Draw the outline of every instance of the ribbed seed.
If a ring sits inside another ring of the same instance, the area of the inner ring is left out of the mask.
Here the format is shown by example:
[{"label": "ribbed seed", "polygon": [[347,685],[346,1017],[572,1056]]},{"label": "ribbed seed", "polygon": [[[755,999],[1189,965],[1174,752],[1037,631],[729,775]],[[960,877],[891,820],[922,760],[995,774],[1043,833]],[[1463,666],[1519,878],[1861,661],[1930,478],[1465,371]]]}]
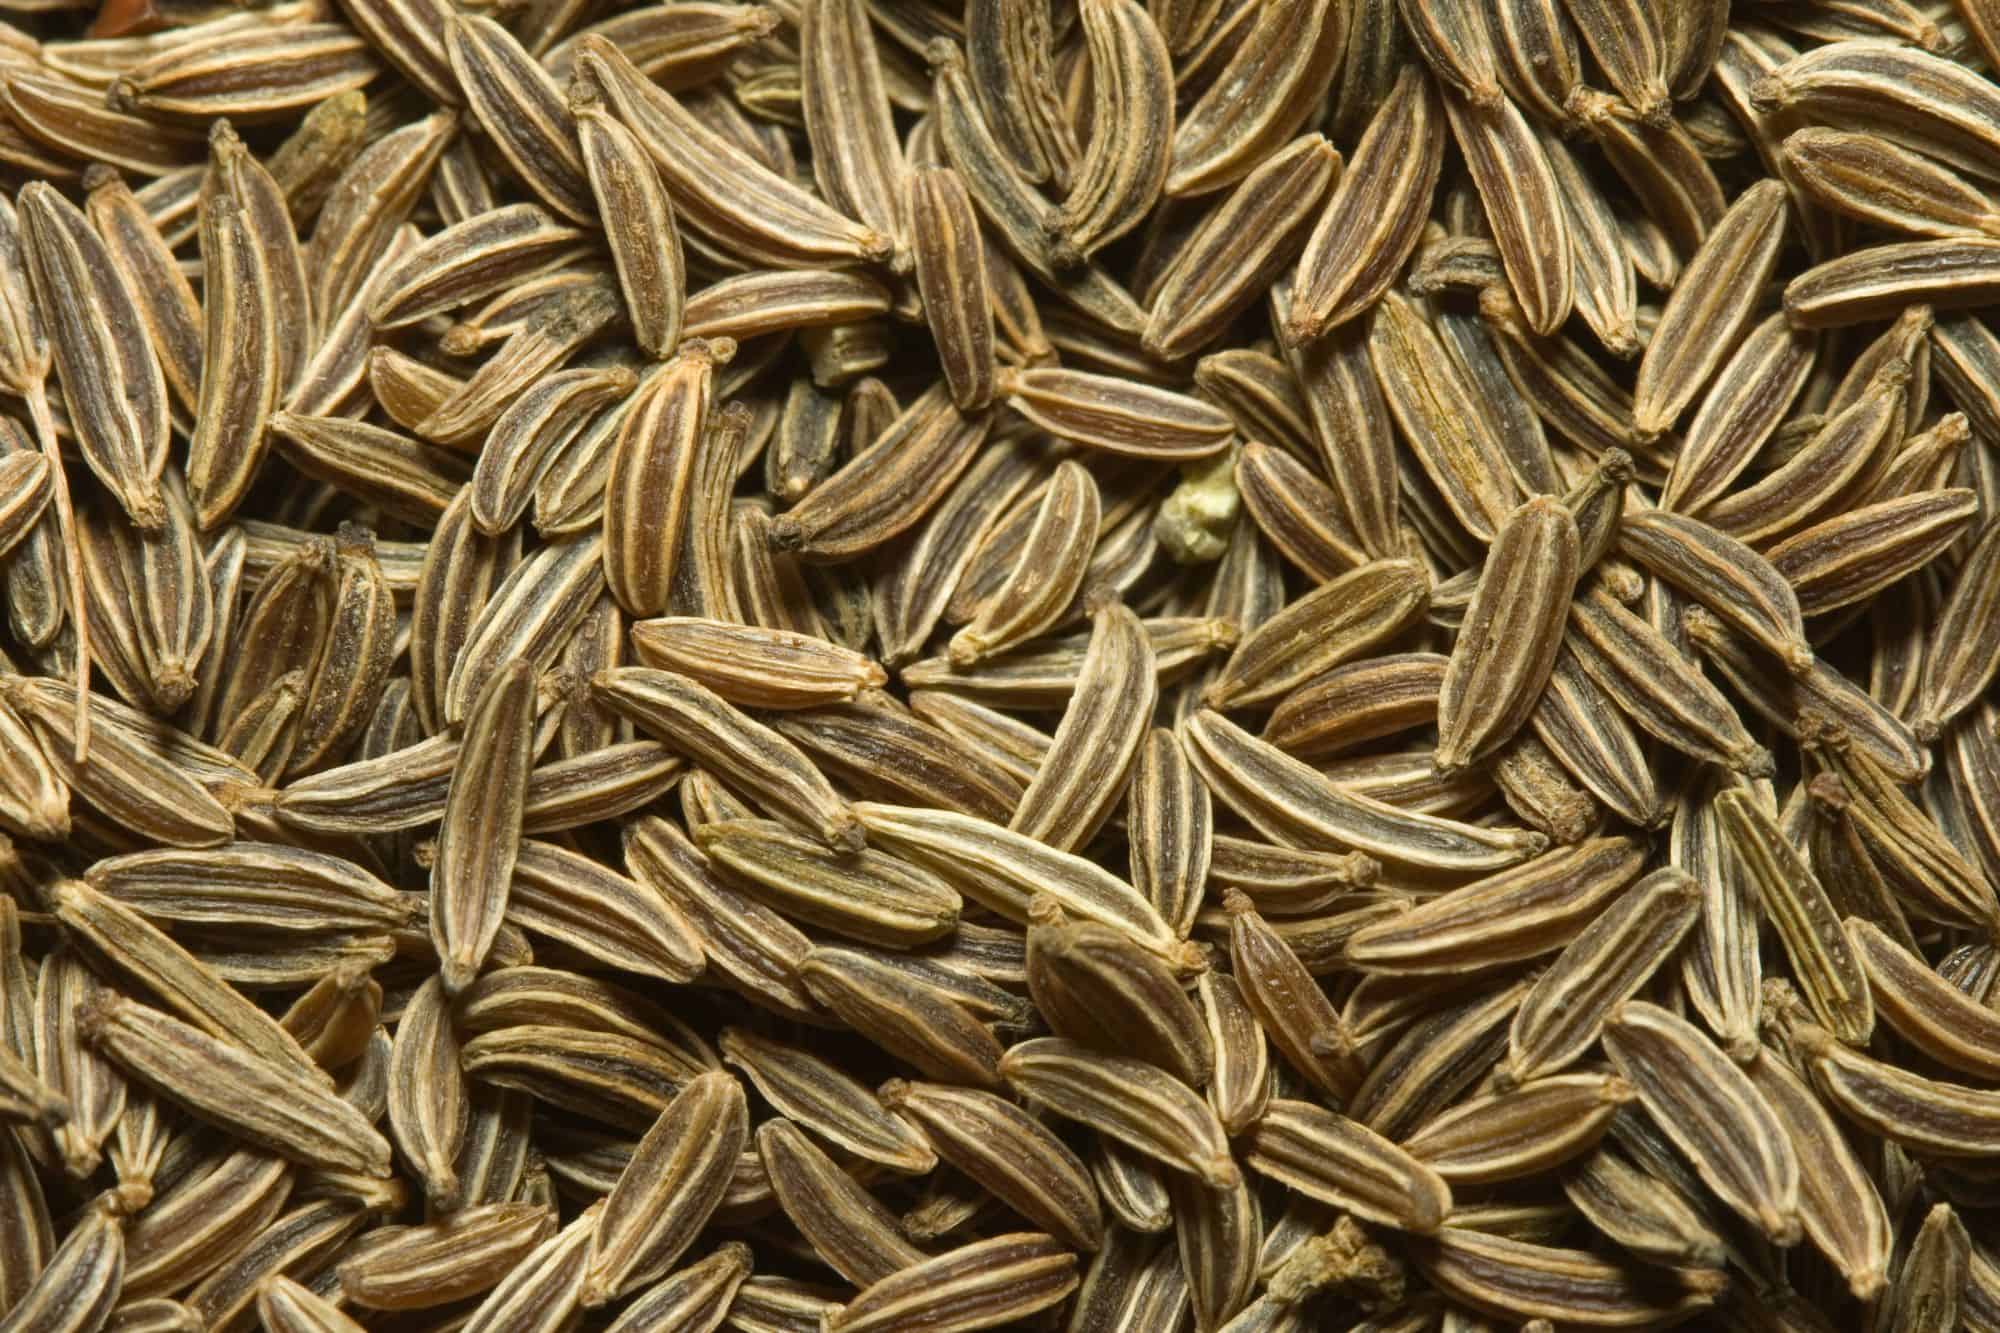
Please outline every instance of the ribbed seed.
[{"label": "ribbed seed", "polygon": [[847,949],[814,948],[798,966],[800,981],[814,998],[871,1041],[933,1077],[964,1083],[997,1084],[1001,1047],[988,1028],[960,997],[944,986],[954,978],[900,967],[894,957]]},{"label": "ribbed seed", "polygon": [[469,1091],[460,1063],[460,1040],[445,990],[437,978],[430,978],[405,1003],[392,1044],[388,1072],[388,1115],[396,1143],[423,1183],[432,1204],[442,1212],[456,1208],[461,1199],[461,1187],[454,1165],[467,1131]]},{"label": "ribbed seed", "polygon": [[471,1333],[552,1333],[575,1321],[590,1242],[605,1206],[600,1201],[584,1209],[576,1219],[537,1246],[472,1312],[463,1327]]},{"label": "ribbed seed", "polygon": [[[1928,563],[1970,529],[1978,513],[1976,494],[1968,490],[1953,488],[1905,494],[1825,518],[1770,548],[1771,565],[1795,588],[1804,615],[1817,616],[1867,600]],[[1897,466],[1918,446],[1911,441],[1897,460]]]},{"label": "ribbed seed", "polygon": [[1841,1274],[1858,1300],[1870,1300],[1881,1290],[1889,1263],[1893,1236],[1889,1216],[1875,1184],[1833,1117],[1803,1078],[1768,1048],[1745,1066],[1747,1074],[1783,1127],[1800,1161],[1800,1214],[1805,1233]]},{"label": "ribbed seed", "polygon": [[1574,264],[1560,184],[1538,138],[1517,106],[1504,95],[1487,104],[1470,104],[1455,91],[1445,94],[1445,105],[1452,132],[1484,204],[1486,217],[1505,267],[1508,283],[1529,327],[1539,334],[1551,334],[1568,318],[1574,303]]},{"label": "ribbed seed", "polygon": [[1384,802],[1347,791],[1312,768],[1252,736],[1218,714],[1202,710],[1183,725],[1191,759],[1214,795],[1271,838],[1320,850],[1356,850],[1401,865],[1470,873],[1515,864],[1541,851],[1548,843],[1543,835],[1517,829],[1487,829],[1399,809]]},{"label": "ribbed seed", "polygon": [[891,1214],[788,1120],[778,1116],[757,1126],[756,1145],[779,1203],[790,1220],[821,1260],[855,1285],[865,1285],[922,1261],[925,1255],[902,1237]]},{"label": "ribbed seed", "polygon": [[1931,738],[1980,694],[2000,666],[2000,642],[1990,628],[1992,604],[2000,597],[2000,526],[1988,525],[1964,560],[1931,635],[1932,650],[1926,658],[1920,682],[1918,710],[1912,723],[1920,738]]},{"label": "ribbed seed", "polygon": [[1079,1122],[1176,1171],[1194,1175],[1215,1188],[1226,1188],[1240,1177],[1215,1112],[1187,1085],[1155,1066],[1133,1059],[1101,1054],[1063,1038],[1039,1038],[1012,1047],[1002,1061],[1001,1072],[1016,1091],[1060,1115]]},{"label": "ribbed seed", "polygon": [[1451,516],[1474,538],[1489,543],[1497,527],[1518,504],[1517,484],[1495,426],[1480,408],[1471,382],[1443,346],[1416,302],[1394,292],[1386,294],[1374,309],[1369,336],[1369,354],[1384,396],[1415,461],[1437,490]]},{"label": "ribbed seed", "polygon": [[1209,706],[1230,709],[1274,701],[1315,674],[1353,659],[1402,630],[1424,609],[1429,585],[1421,566],[1409,560],[1383,560],[1364,565],[1298,599],[1243,640],[1204,697]]},{"label": "ribbed seed", "polygon": [[1809,668],[1812,659],[1798,599],[1789,581],[1769,560],[1729,534],[1697,518],[1657,509],[1627,514],[1620,524],[1617,549],[1661,580],[1665,580],[1798,672]]},{"label": "ribbed seed", "polygon": [[1539,857],[1430,900],[1392,920],[1365,928],[1348,943],[1348,957],[1364,970],[1404,973],[1454,972],[1468,966],[1517,961],[1564,947],[1640,871],[1640,847],[1627,838],[1595,838]]},{"label": "ribbed seed", "polygon": [[737,1157],[748,1139],[748,1116],[740,1084],[725,1073],[699,1075],[680,1092],[641,1141],[611,1194],[592,1237],[580,1303],[588,1308],[635,1289],[669,1270],[698,1234],[721,1199]]},{"label": "ribbed seed", "polygon": [[1601,1233],[1641,1259],[1678,1266],[1708,1268],[1719,1267],[1724,1260],[1723,1243],[1707,1219],[1671,1185],[1637,1167],[1611,1145],[1600,1145],[1566,1172],[1561,1185],[1568,1200]]},{"label": "ribbed seed", "polygon": [[1430,71],[1479,108],[1493,108],[1503,96],[1498,80],[1497,59],[1485,18],[1477,7],[1461,0],[1398,0],[1398,11],[1415,47]]},{"label": "ribbed seed", "polygon": [[103,1200],[88,1208],[83,1220],[50,1255],[47,1264],[0,1323],[6,1333],[85,1333],[105,1326],[119,1300],[125,1272],[124,1220]]},{"label": "ribbed seed", "polygon": [[1151,315],[1142,340],[1146,349],[1161,358],[1186,355],[1217,338],[1229,320],[1250,304],[1306,243],[1315,214],[1341,171],[1341,157],[1321,135],[1309,133],[1276,152],[1240,183],[1183,244],[1152,295]]},{"label": "ribbed seed", "polygon": [[1436,92],[1420,70],[1406,67],[1368,126],[1309,241],[1293,287],[1286,332],[1293,341],[1303,343],[1366,311],[1389,286],[1416,244],[1441,165],[1445,140],[1444,109]]},{"label": "ribbed seed", "polygon": [[692,227],[726,251],[778,268],[887,258],[892,245],[890,237],[872,227],[847,218],[773,172],[689,113],[673,95],[653,83],[611,42],[598,33],[577,40],[577,77],[592,80],[611,109],[651,152],[674,203]]},{"label": "ribbed seed", "polygon": [[1334,1006],[1284,938],[1271,928],[1243,894],[1232,889],[1224,895],[1224,908],[1229,918],[1230,955],[1239,996],[1290,1065],[1316,1087],[1345,1102],[1358,1089],[1365,1070],[1354,1037]]},{"label": "ribbed seed", "polygon": [[1927,963],[1870,921],[1849,917],[1845,932],[1867,981],[1878,1013],[1905,1039],[1940,1063],[1982,1077],[1990,1077],[1996,1066],[1990,1053],[1995,1014],[1933,971]]},{"label": "ribbed seed", "polygon": [[768,523],[770,545],[781,551],[796,551],[808,559],[829,561],[850,558],[884,544],[922,520],[975,460],[994,421],[990,411],[961,415],[942,384],[917,399],[882,434],[811,491],[803,501]]},{"label": "ribbed seed", "polygon": [[575,119],[581,169],[602,217],[636,344],[652,358],[666,359],[679,341],[687,285],[683,249],[671,199],[641,141],[597,102],[587,100],[569,107]]},{"label": "ribbed seed", "polygon": [[[1116,602],[1106,602],[1093,612],[1093,629],[1075,694],[1036,777],[1023,792],[1009,828],[1062,850],[1072,850],[1089,840],[1123,794],[1157,695],[1153,649],[1133,612]],[[1022,559],[1035,559],[1032,545]]]},{"label": "ribbed seed", "polygon": [[1259,159],[1298,132],[1310,116],[1316,97],[1333,80],[1347,37],[1347,14],[1342,6],[1320,0],[1257,12],[1214,82],[1181,117],[1175,127],[1171,166],[1164,186],[1169,196],[1197,195],[1231,183],[1247,174]]},{"label": "ribbed seed", "polygon": [[697,455],[709,413],[715,365],[734,356],[734,343],[724,340],[717,344],[691,342],[638,388],[625,415],[610,456],[603,521],[606,582],[622,607],[634,617],[663,615],[669,608],[677,559],[687,518]]},{"label": "ribbed seed", "polygon": [[870,835],[925,864],[961,892],[1018,923],[1027,923],[1034,896],[1047,893],[1067,912],[1119,929],[1150,951],[1168,958],[1178,955],[1180,940],[1154,907],[1127,884],[1083,857],[1060,851],[986,821],[950,812],[862,803],[853,810]]},{"label": "ribbed seed", "polygon": [[1031,904],[1027,946],[1027,983],[1036,1007],[1058,1035],[1111,1054],[1132,1055],[1163,1067],[1192,1088],[1206,1085],[1213,1067],[1213,1051],[1199,1015],[1168,965],[1117,930],[1092,921],[1069,923],[1053,899],[1041,896]]},{"label": "ribbed seed", "polygon": [[291,1074],[135,1002],[100,993],[81,1017],[86,1038],[113,1060],[163,1096],[188,1107],[246,1139],[296,1161],[351,1169],[386,1177],[390,1162],[388,1143],[355,1110],[305,1076]]},{"label": "ribbed seed", "polygon": [[934,875],[878,851],[831,852],[819,842],[794,833],[773,821],[732,820],[702,824],[695,832],[696,843],[712,859],[788,915],[848,937],[892,948],[909,948],[949,931],[957,921],[960,895]]},{"label": "ribbed seed", "polygon": [[1184,935],[1191,924],[1212,862],[1213,814],[1210,793],[1191,765],[1178,735],[1157,727],[1145,736],[1138,747],[1127,797],[1127,830],[1132,884],[1176,931]]},{"label": "ribbed seed", "polygon": [[1453,1184],[1478,1184],[1535,1174],[1589,1151],[1605,1132],[1612,1117],[1635,1096],[1629,1085],[1613,1074],[1582,1073],[1554,1075],[1531,1080],[1514,1089],[1469,1100],[1431,1120],[1402,1143],[1404,1149]]},{"label": "ribbed seed", "polygon": [[914,1120],[943,1157],[1025,1217],[1085,1251],[1095,1251],[1102,1242],[1103,1228],[1097,1196],[1082,1162],[1033,1116],[991,1093],[936,1084],[893,1081],[882,1088],[883,1101],[898,1113]]},{"label": "ribbed seed", "polygon": [[784,1114],[848,1151],[896,1170],[922,1174],[935,1165],[936,1156],[917,1132],[885,1109],[876,1096],[837,1068],[801,1050],[733,1027],[724,1029],[717,1042],[726,1061],[742,1069],[766,1100]]},{"label": "ribbed seed", "polygon": [[1655,1123],[1685,1155],[1716,1195],[1780,1245],[1799,1237],[1799,1161],[1793,1145],[1768,1104],[1742,1071],[1693,1026],[1656,1006],[1630,1000],[1618,1008],[1605,1028],[1604,1047]]},{"label": "ribbed seed", "polygon": [[1506,1076],[1521,1083],[1570,1065],[1593,1045],[1613,1011],[1633,995],[1671,958],[1696,919],[1700,904],[1698,887],[1684,871],[1669,866],[1650,873],[1623,893],[1565,947],[1523,998],[1510,1030]]},{"label": "ribbed seed", "polygon": [[1635,420],[1642,431],[1666,431],[1732,351],[1755,309],[1755,300],[1774,270],[1787,216],[1785,191],[1778,182],[1762,182],[1746,191],[1712,229],[1670,297],[1654,336],[1641,360],[1635,392]]},{"label": "ribbed seed", "polygon": [[1810,867],[1786,839],[1776,821],[1762,811],[1753,797],[1740,789],[1721,792],[1715,799],[1731,861],[1753,888],[1765,916],[1775,927],[1792,965],[1791,971],[1815,1016],[1844,1040],[1863,1045],[1871,1032],[1874,1017],[1866,979],[1833,906]]},{"label": "ribbed seed", "polygon": [[504,916],[519,845],[525,792],[532,761],[537,687],[533,671],[520,662],[507,665],[484,687],[470,712],[462,748],[447,793],[432,876],[431,930],[447,991],[454,994],[471,984],[484,963]]},{"label": "ribbed seed", "polygon": [[1274,1099],[1248,1135],[1246,1161],[1257,1172],[1373,1223],[1420,1234],[1435,1233],[1452,1210],[1452,1192],[1442,1177],[1393,1143],[1362,1124],[1309,1103]]},{"label": "ribbed seed", "polygon": [[821,1318],[826,1333],[911,1333],[982,1328],[1029,1316],[1064,1299],[1077,1286],[1076,1256],[1045,1233],[1013,1233],[973,1242],[874,1281],[845,1305]]},{"label": "ribbed seed", "polygon": [[1656,631],[1599,588],[1578,599],[1572,606],[1565,649],[1632,720],[1650,734],[1680,751],[1756,777],[1770,773],[1771,756],[1751,738],[1731,705]]},{"label": "ribbed seed", "polygon": [[991,403],[997,373],[994,304],[978,221],[964,183],[948,166],[918,169],[909,177],[907,211],[916,278],[924,299],[924,315],[938,349],[941,366],[955,403],[963,410],[976,411]]},{"label": "ribbed seed", "polygon": [[49,908],[73,938],[124,978],[151,992],[196,1027],[294,1074],[326,1082],[312,1061],[277,1023],[221,980],[133,910],[80,881],[63,880],[46,890]]},{"label": "ribbed seed", "polygon": [[1524,724],[1540,696],[1559,649],[1578,570],[1577,527],[1567,508],[1550,497],[1538,497],[1523,504],[1501,523],[1453,651],[1438,698],[1438,767],[1447,774],[1493,752]]},{"label": "ribbed seed", "polygon": [[688,677],[649,668],[625,667],[601,674],[592,681],[592,692],[615,709],[747,793],[774,812],[810,830],[835,849],[859,850],[864,835],[851,809],[794,745]]},{"label": "ribbed seed", "polygon": [[1644,1271],[1606,1261],[1593,1254],[1459,1228],[1447,1228],[1415,1253],[1417,1264],[1429,1280],[1447,1294],[1480,1309],[1501,1311],[1511,1318],[1544,1318],[1566,1324],[1638,1327],[1683,1319],[1713,1304],[1724,1287],[1724,1275],[1709,1269],[1688,1269],[1663,1282],[1652,1280]]}]

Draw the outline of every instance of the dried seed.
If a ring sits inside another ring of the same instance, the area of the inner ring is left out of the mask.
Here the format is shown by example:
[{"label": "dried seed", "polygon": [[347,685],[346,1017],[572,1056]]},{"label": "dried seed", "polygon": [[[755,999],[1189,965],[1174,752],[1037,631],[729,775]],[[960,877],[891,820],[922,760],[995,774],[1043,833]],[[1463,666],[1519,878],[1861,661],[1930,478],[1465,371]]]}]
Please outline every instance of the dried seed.
[{"label": "dried seed", "polygon": [[1604,1047],[1653,1120],[1689,1160],[1716,1195],[1780,1245],[1799,1238],[1799,1162],[1792,1143],[1766,1101],[1737,1066],[1693,1026],[1654,1005],[1628,1000],[1614,1012],[1604,1031]]}]

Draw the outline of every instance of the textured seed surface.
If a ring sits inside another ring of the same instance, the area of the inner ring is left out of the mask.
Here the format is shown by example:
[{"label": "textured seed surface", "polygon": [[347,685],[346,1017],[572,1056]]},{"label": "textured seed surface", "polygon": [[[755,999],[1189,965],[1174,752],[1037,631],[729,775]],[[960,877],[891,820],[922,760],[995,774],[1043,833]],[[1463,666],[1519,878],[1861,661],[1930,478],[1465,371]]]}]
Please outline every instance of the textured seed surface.
[{"label": "textured seed surface", "polygon": [[1135,1333],[1521,1328],[2000,1329],[1990,1178],[2000,1147],[2000,355],[2000,3],[1893,0],[695,0],[457,6],[429,0],[239,6],[19,0],[0,11],[0,1333],[181,1329],[919,1333],[1004,1327]]}]

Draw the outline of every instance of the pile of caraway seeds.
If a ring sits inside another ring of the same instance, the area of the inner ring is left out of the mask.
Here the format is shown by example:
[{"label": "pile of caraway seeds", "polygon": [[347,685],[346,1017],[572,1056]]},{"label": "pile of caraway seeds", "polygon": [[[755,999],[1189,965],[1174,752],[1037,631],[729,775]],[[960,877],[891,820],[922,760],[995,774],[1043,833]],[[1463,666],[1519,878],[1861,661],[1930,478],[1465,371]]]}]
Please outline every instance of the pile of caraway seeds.
[{"label": "pile of caraway seeds", "polygon": [[2000,332],[2000,0],[182,0],[0,0],[0,1333],[960,1333],[1401,1333],[1687,1326],[1736,1333],[2000,1333]]}]

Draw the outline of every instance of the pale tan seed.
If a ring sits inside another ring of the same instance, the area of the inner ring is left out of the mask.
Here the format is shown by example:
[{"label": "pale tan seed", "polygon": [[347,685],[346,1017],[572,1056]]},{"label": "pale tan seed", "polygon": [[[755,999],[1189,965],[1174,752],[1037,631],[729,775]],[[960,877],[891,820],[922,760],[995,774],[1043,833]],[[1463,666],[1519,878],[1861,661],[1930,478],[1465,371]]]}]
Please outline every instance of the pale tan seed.
[{"label": "pale tan seed", "polygon": [[[1065,713],[1036,777],[1024,790],[1008,827],[1065,852],[1077,849],[1093,836],[1124,794],[1157,696],[1157,674],[1152,647],[1135,615],[1122,604],[1106,600],[1093,611],[1091,639],[1070,708]],[[1037,559],[1033,544],[1024,550],[1023,561]]]},{"label": "pale tan seed", "polygon": [[868,943],[894,948],[911,948],[946,933],[955,925],[961,904],[959,894],[936,875],[879,851],[834,852],[815,840],[794,833],[774,821],[735,819],[705,823],[695,831],[695,842],[712,859],[753,892],[796,919]]},{"label": "pale tan seed", "polygon": [[[992,1032],[973,1009],[960,977],[938,966],[915,963],[906,969],[896,956],[849,949],[815,947],[798,966],[799,979],[813,998],[877,1045],[932,1077],[968,1084],[996,1085],[1002,1048]],[[1019,1019],[1025,1010],[1016,1010],[1014,998],[1001,991],[1009,1018]]]},{"label": "pale tan seed", "polygon": [[1467,966],[1516,961],[1562,948],[1622,889],[1637,877],[1643,857],[1640,845],[1627,838],[1594,838],[1541,856],[1436,897],[1394,919],[1364,929],[1348,942],[1347,955],[1353,964],[1366,970],[1418,974],[1455,972]]},{"label": "pale tan seed", "polygon": [[1444,96],[1448,121],[1482,201],[1511,289],[1529,327],[1539,334],[1553,333],[1568,317],[1574,305],[1575,267],[1569,235],[1568,213],[1561,200],[1561,183],[1551,167],[1540,140],[1512,100],[1503,95],[1490,103],[1472,104],[1454,90]]},{"label": "pale tan seed", "polygon": [[48,1262],[0,1323],[6,1333],[85,1333],[105,1326],[120,1298],[126,1261],[123,1219],[103,1200],[88,1208],[82,1221],[49,1256]]},{"label": "pale tan seed", "polygon": [[1044,895],[1032,901],[1027,936],[1027,973],[1029,993],[1042,1017],[1058,1035],[1110,1054],[1138,1056],[1167,1070],[1193,1088],[1207,1084],[1213,1065],[1213,1051],[1201,1019],[1171,968],[1122,932],[1093,921],[1069,922],[1054,900]]},{"label": "pale tan seed", "polygon": [[608,105],[654,156],[668,191],[692,227],[726,250],[779,267],[887,258],[893,245],[890,237],[873,227],[849,219],[770,170],[690,114],[672,94],[652,83],[613,43],[600,34],[588,34],[577,40],[577,76],[594,81]]},{"label": "pale tan seed", "polygon": [[637,666],[600,673],[591,683],[593,694],[696,762],[711,769],[777,814],[811,831],[836,850],[859,850],[864,836],[855,813],[794,745],[695,681],[675,673]]},{"label": "pale tan seed", "polygon": [[1106,375],[1049,367],[1031,367],[1002,374],[999,385],[1015,412],[1053,434],[1089,448],[1146,459],[1173,461],[1204,457],[1223,448],[1234,431],[1234,423],[1218,409],[1188,395]]},{"label": "pale tan seed", "polygon": [[1872,993],[1876,1010],[1898,1033],[1928,1055],[1953,1068],[1982,1077],[1992,1076],[1991,1011],[1939,976],[1921,957],[1910,951],[1873,922],[1849,916],[1845,931]]},{"label": "pale tan seed", "polygon": [[1305,125],[1319,91],[1331,83],[1344,53],[1348,17],[1339,5],[1315,1],[1246,16],[1248,27],[1209,87],[1181,117],[1173,130],[1172,158],[1164,188],[1169,196],[1195,196],[1235,182]]},{"label": "pale tan seed", "polygon": [[1676,749],[1753,777],[1770,774],[1772,756],[1752,739],[1731,704],[1690,665],[1666,639],[1599,587],[1573,602],[1564,649],[1640,728]]},{"label": "pale tan seed", "polygon": [[671,355],[680,337],[687,285],[683,249],[671,199],[641,141],[597,102],[587,98],[580,104],[572,100],[581,167],[603,220],[635,342],[651,357],[662,360]]},{"label": "pale tan seed", "polygon": [[537,1246],[473,1311],[463,1326],[470,1333],[552,1333],[571,1323],[577,1311],[589,1245],[605,1205],[601,1201],[586,1207],[573,1221]]},{"label": "pale tan seed", "polygon": [[1318,673],[1357,657],[1396,634],[1422,613],[1427,600],[1428,580],[1421,566],[1410,560],[1381,560],[1364,565],[1296,600],[1242,641],[1203,698],[1213,708],[1236,708],[1274,701]]},{"label": "pale tan seed", "polygon": [[124,978],[157,996],[166,1006],[209,1035],[231,1043],[297,1076],[328,1082],[298,1044],[281,1027],[135,911],[80,881],[63,879],[46,890],[47,903],[70,936]]},{"label": "pale tan seed", "polygon": [[1192,924],[1211,865],[1213,837],[1213,812],[1210,794],[1189,761],[1180,738],[1172,731],[1156,727],[1140,742],[1127,795],[1127,826],[1131,883],[1178,933],[1185,935]]},{"label": "pale tan seed", "polygon": [[1991,1154],[1991,1120],[2000,1110],[1994,1092],[1931,1079],[1846,1048],[1823,1029],[1809,1023],[1797,1024],[1789,1034],[1818,1090],[1843,1116],[1890,1140],[1942,1157],[1983,1157]]},{"label": "pale tan seed", "polygon": [[1101,1246],[1104,1231],[1097,1194],[1082,1162],[1032,1115],[990,1093],[932,1083],[906,1083],[899,1080],[886,1084],[880,1092],[886,1105],[915,1121],[942,1156],[1036,1225],[1042,1225],[1080,1250],[1095,1251]]},{"label": "pale tan seed", "polygon": [[1474,385],[1440,341],[1420,305],[1399,293],[1389,292],[1377,304],[1369,327],[1368,350],[1381,390],[1403,438],[1454,519],[1476,539],[1490,542],[1497,527],[1518,504],[1518,486],[1496,427],[1480,406]]},{"label": "pale tan seed", "polygon": [[[1275,152],[1238,184],[1181,247],[1151,296],[1151,314],[1142,339],[1145,348],[1160,358],[1186,355],[1217,339],[1231,319],[1249,305],[1306,243],[1315,215],[1341,170],[1340,154],[1319,134],[1307,134]],[[1246,427],[1243,418],[1233,411],[1240,432]],[[1216,355],[1229,359],[1236,354],[1227,350]]]},{"label": "pale tan seed", "polygon": [[610,455],[603,514],[604,560],[607,585],[627,613],[635,617],[658,616],[668,612],[683,530],[687,521],[696,460],[710,408],[715,366],[734,357],[734,342],[725,339],[715,343],[691,342],[641,384],[633,395]]},{"label": "pale tan seed", "polygon": [[1258,1282],[1260,1253],[1265,1239],[1262,1212],[1256,1193],[1246,1180],[1227,1190],[1217,1190],[1176,1175],[1168,1180],[1169,1193],[1174,1197],[1176,1241],[1199,1326],[1224,1328],[1249,1302]]},{"label": "pale tan seed", "polygon": [[713,976],[758,1002],[801,1018],[814,1012],[813,999],[800,982],[796,970],[813,946],[801,932],[769,909],[724,884],[703,855],[677,827],[656,816],[642,816],[625,825],[623,839],[627,863],[636,880],[664,897],[692,928]]},{"label": "pale tan seed", "polygon": [[651,1125],[679,1088],[709,1067],[682,1052],[662,1046],[657,1040],[640,1040],[617,1033],[589,1032],[558,1025],[530,1023],[479,1034],[463,1042],[460,1061],[466,1075],[476,1082],[524,1092],[541,1102],[638,1134]]},{"label": "pale tan seed", "polygon": [[977,456],[994,421],[990,410],[961,415],[944,385],[937,385],[917,400],[880,436],[812,490],[803,502],[768,523],[770,545],[781,551],[797,551],[810,560],[836,560],[853,557],[881,545],[917,524],[940,502]]},{"label": "pale tan seed", "polygon": [[1151,210],[1168,180],[1171,157],[1177,154],[1173,76],[1166,42],[1144,7],[1133,0],[1088,0],[1078,11],[1091,65],[1092,128],[1053,223],[1057,230],[1056,259],[1060,265],[1071,255],[1088,256],[1138,225]]},{"label": "pale tan seed", "polygon": [[1798,599],[1788,579],[1764,556],[1704,520],[1656,508],[1627,515],[1619,526],[1618,549],[1657,577],[1668,582],[1784,662],[1793,672],[1808,669],[1812,659]]},{"label": "pale tan seed", "polygon": [[1702,1212],[1673,1186],[1637,1167],[1612,1145],[1602,1144],[1563,1174],[1562,1185],[1566,1198],[1598,1231],[1638,1257],[1683,1267],[1719,1268],[1724,1260],[1723,1242]]},{"label": "pale tan seed", "polygon": [[1868,982],[1831,902],[1816,876],[1785,838],[1776,821],[1763,812],[1754,799],[1741,789],[1721,792],[1715,799],[1731,861],[1753,888],[1765,916],[1773,923],[1792,965],[1791,971],[1815,1016],[1845,1040],[1864,1045],[1872,1029],[1874,1017]]}]

